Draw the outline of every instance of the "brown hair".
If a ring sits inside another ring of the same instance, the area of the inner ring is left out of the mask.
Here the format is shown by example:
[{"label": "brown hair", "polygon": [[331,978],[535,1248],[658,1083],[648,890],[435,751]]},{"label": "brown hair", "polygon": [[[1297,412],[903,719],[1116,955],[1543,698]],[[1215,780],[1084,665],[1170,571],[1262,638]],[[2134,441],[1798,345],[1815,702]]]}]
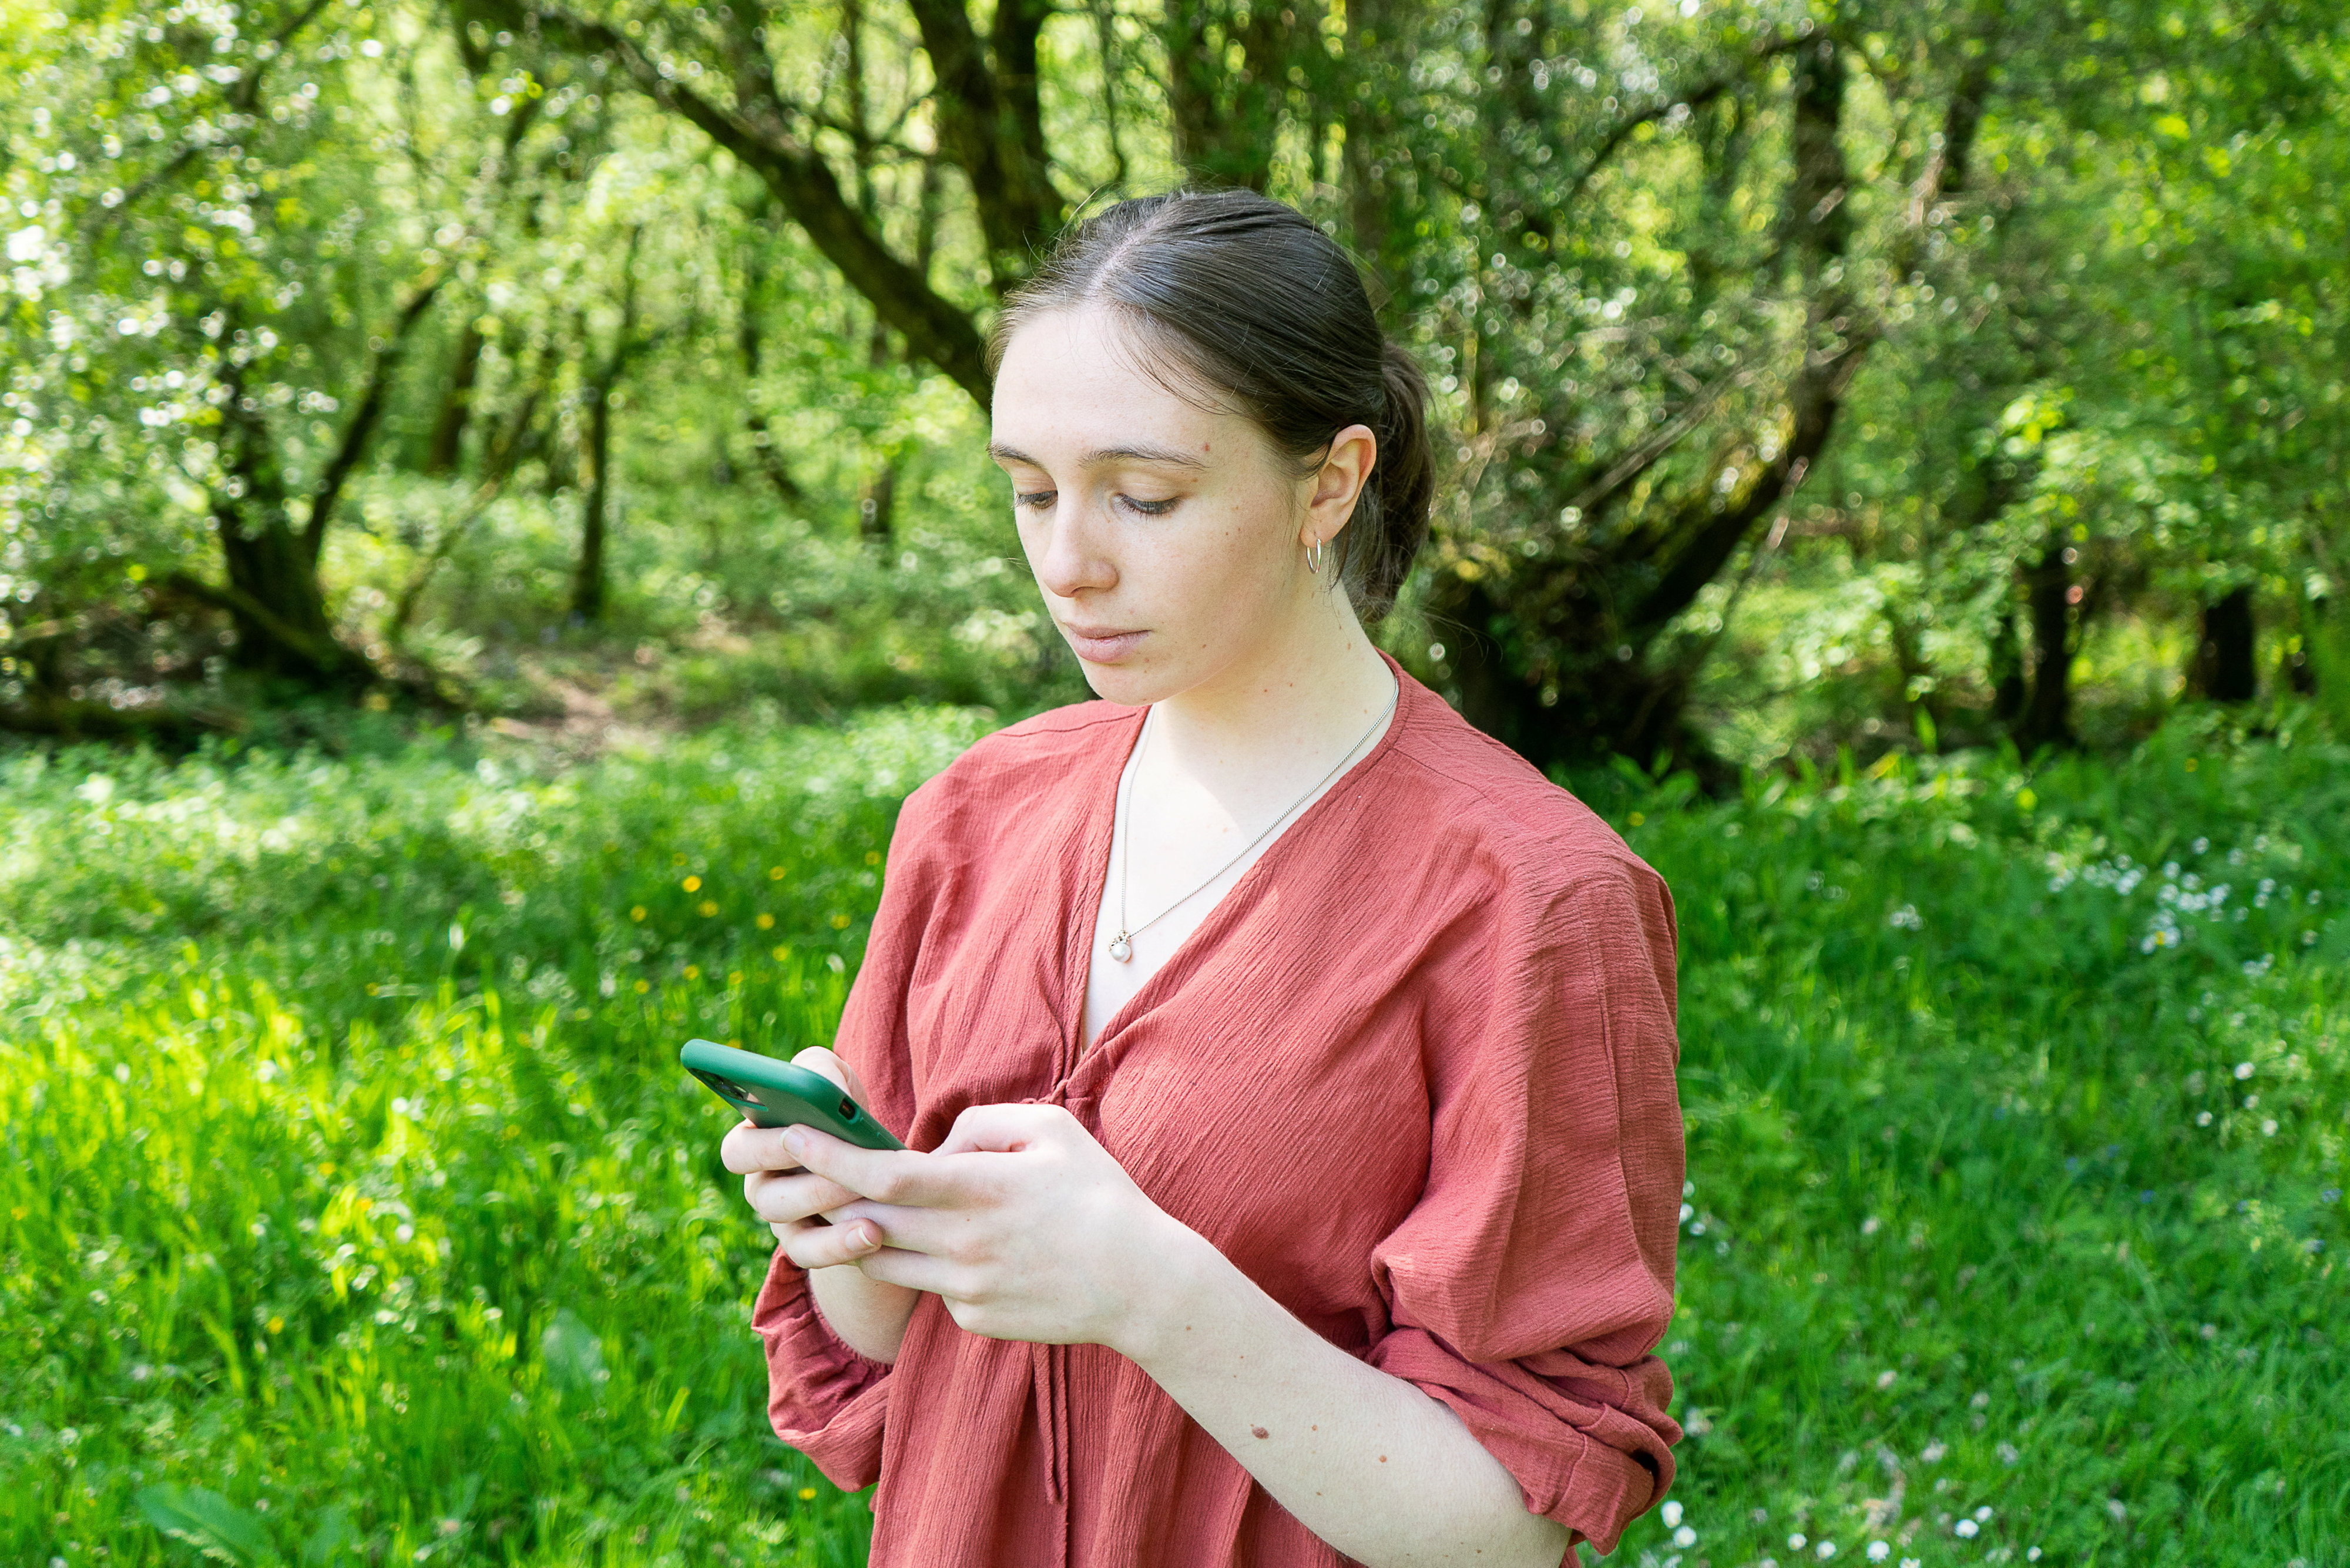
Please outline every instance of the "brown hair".
[{"label": "brown hair", "polygon": [[1360,422],[1377,436],[1377,460],[1347,524],[1332,541],[1335,569],[1367,624],[1383,617],[1427,535],[1433,489],[1433,454],[1425,422],[1426,384],[1409,351],[1384,338],[1354,263],[1336,242],[1294,208],[1245,190],[1184,191],[1118,202],[1066,231],[1040,269],[1007,298],[989,334],[988,366],[993,374],[1019,326],[1046,311],[1097,303],[1112,306],[1139,327],[1147,350],[1173,362],[1194,380],[1231,399],[1276,447],[1310,472],[1338,430]]}]

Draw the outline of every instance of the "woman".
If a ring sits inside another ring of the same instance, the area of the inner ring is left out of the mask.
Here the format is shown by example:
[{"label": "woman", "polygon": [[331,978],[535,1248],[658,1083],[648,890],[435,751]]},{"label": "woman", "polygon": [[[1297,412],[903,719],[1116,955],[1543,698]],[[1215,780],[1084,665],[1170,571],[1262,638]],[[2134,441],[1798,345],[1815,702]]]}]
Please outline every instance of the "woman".
[{"label": "woman", "polygon": [[723,1157],[782,1243],[754,1315],[767,1349],[775,1428],[846,1488],[878,1480],[872,1562],[903,1565],[1559,1564],[1584,1538],[1606,1549],[1670,1480],[1669,1377],[1649,1353],[1668,1321],[1681,1176],[1671,905],[1663,882],[1586,807],[1461,720],[1367,639],[1426,534],[1431,472],[1419,375],[1381,336],[1345,254],[1292,209],[1243,192],[1128,201],[1076,229],[996,325],[993,455],[1011,479],[1021,539],[1049,609],[1102,700],[1048,712],[985,739],[905,804],[869,947],[832,1052],[802,1052],[906,1137],[908,1152],[864,1151],[806,1128],[733,1130]]}]

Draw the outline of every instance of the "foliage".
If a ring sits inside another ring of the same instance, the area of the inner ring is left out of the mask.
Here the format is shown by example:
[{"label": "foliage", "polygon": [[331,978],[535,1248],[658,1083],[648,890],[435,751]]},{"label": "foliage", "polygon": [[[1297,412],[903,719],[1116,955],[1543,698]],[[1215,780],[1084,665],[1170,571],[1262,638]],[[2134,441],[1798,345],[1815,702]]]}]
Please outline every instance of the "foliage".
[{"label": "foliage", "polygon": [[1691,1138],[1679,1314],[1667,1343],[1690,1428],[1677,1519],[1648,1521],[1627,1550],[1716,1563],[1856,1554],[1872,1562],[2323,1563],[2339,1552],[2350,1486],[2350,1449],[2303,1424],[2344,1386],[2344,1175],[2350,1150],[2345,751],[2305,739],[2247,747],[2221,725],[2178,723],[2119,763],[1911,765],[1897,753],[1864,775],[1845,765],[1806,784],[1754,778],[1739,804],[1692,807],[1688,788],[1591,787],[1677,890],[1683,941],[1682,1097]]},{"label": "foliage", "polygon": [[[1762,0],[1602,9],[1572,0],[1250,8],[1201,0],[1147,8],[844,1],[837,6],[537,5],[509,0],[126,8],[111,0],[16,0],[0,26],[11,218],[0,458],[0,717],[18,727],[100,733],[221,726],[253,701],[230,668],[496,707],[550,696],[480,670],[558,616],[621,646],[721,524],[754,561],[803,531],[898,560],[910,533],[1007,555],[1012,537],[979,450],[987,386],[977,347],[994,300],[1087,203],[1191,179],[1250,183],[1301,203],[1365,258],[1391,327],[1429,362],[1449,470],[1438,541],[1391,644],[1481,722],[1533,756],[1752,753],[1687,715],[1777,710],[1778,749],[2016,739],[2022,746],[2138,732],[2174,696],[2314,686],[2343,568],[2344,254],[2345,15],[2337,5],[1955,1],[1903,6]],[[1880,630],[1857,639],[1826,732],[1723,660],[1755,609],[1832,624],[1852,611],[1820,585],[1865,581]],[[2074,664],[2103,640],[2176,660],[2130,676],[2121,709],[2076,721]],[[849,691],[816,639],[789,653],[789,686]],[[924,664],[954,668],[946,636],[976,607],[921,616]],[[796,597],[815,621],[871,621],[875,602]],[[757,594],[698,607],[755,632]],[[921,568],[881,597],[930,604]],[[526,575],[470,567],[525,556]]]},{"label": "foliage", "polygon": [[[902,711],[829,730],[730,729],[575,767],[448,737],[342,760],[221,744],[179,767],[94,749],[16,755],[0,793],[0,1121],[8,1140],[0,1231],[12,1334],[0,1355],[0,1479],[22,1502],[0,1524],[0,1556],[74,1563],[220,1560],[844,1563],[859,1560],[864,1517],[764,1434],[757,1346],[743,1319],[767,1251],[713,1154],[723,1115],[672,1067],[686,1033],[784,1048],[827,1035],[870,912],[894,799],[986,724],[980,712]],[[1671,1510],[1635,1527],[1627,1561],[1895,1552],[1925,1564],[2010,1561],[2257,1563],[2329,1560],[2350,1495],[2341,1338],[2350,961],[2350,757],[2291,723],[2270,742],[2180,724],[2120,763],[1885,763],[1802,780],[1755,774],[1744,796],[1717,804],[1627,767],[1579,785],[1674,886],[1682,931],[1682,1089],[1692,1140],[1678,1314],[1667,1345],[1689,1431]]]},{"label": "foliage", "polygon": [[8,763],[0,981],[8,1179],[0,1213],[12,1336],[0,1359],[0,1475],[20,1501],[0,1521],[0,1555],[11,1561],[183,1561],[159,1529],[237,1562],[473,1561],[849,1563],[863,1513],[766,1435],[748,1308],[769,1249],[728,1191],[714,1144],[727,1119],[673,1064],[687,1033],[771,1042],[827,1038],[870,909],[894,799],[976,732],[975,714],[885,714],[841,731],[722,735],[567,773],[448,742],[358,763],[224,749],[176,768],[85,753]]}]

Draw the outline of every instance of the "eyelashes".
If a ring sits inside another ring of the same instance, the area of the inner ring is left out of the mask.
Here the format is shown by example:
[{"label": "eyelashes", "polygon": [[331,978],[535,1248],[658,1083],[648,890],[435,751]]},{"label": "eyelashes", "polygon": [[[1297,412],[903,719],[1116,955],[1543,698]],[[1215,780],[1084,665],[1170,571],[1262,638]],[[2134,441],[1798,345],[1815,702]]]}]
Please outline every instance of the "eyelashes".
[{"label": "eyelashes", "polygon": [[[1113,499],[1125,509],[1138,515],[1152,517],[1163,515],[1174,509],[1180,497],[1145,502],[1119,493]],[[1041,510],[1051,505],[1057,498],[1057,492],[1015,493],[1014,501],[1017,507],[1033,510]]]}]

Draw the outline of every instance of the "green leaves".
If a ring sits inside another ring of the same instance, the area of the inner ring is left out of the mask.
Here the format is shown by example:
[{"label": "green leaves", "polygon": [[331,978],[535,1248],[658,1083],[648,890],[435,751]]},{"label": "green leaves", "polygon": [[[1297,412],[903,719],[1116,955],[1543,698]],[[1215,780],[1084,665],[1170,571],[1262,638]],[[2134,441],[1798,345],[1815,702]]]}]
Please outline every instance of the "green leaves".
[{"label": "green leaves", "polygon": [[[265,1523],[258,1515],[237,1507],[220,1494],[201,1488],[167,1485],[144,1487],[132,1499],[144,1518],[165,1534],[196,1547],[206,1559],[234,1564],[240,1568],[257,1568],[280,1561]],[[323,1560],[306,1556],[305,1563]]]}]

